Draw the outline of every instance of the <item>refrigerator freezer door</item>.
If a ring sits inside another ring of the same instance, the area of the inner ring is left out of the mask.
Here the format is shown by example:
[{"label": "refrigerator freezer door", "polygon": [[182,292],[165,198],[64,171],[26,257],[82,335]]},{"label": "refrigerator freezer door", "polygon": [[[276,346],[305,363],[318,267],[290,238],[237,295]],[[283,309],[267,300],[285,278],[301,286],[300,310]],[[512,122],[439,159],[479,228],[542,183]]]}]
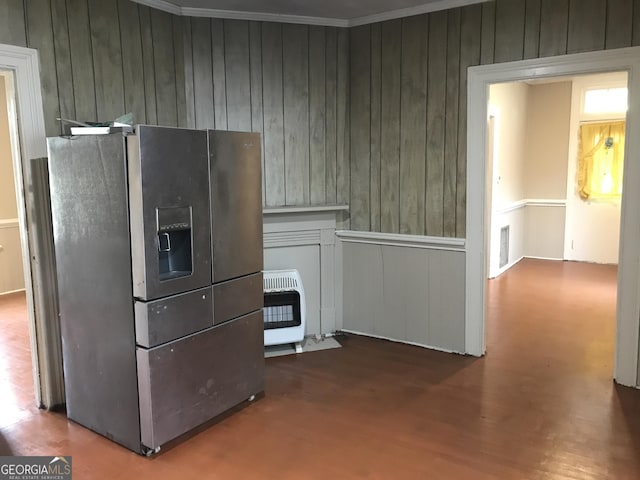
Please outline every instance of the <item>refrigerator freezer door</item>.
[{"label": "refrigerator freezer door", "polygon": [[188,335],[207,328],[213,326],[213,310],[211,286],[205,288],[184,293],[149,302],[135,301],[136,343],[140,346],[147,348],[153,347]]},{"label": "refrigerator freezer door", "polygon": [[136,135],[128,137],[129,195],[131,221],[132,267],[134,297],[144,300],[151,300],[211,285],[210,225],[207,138],[205,131],[149,126],[137,126]]},{"label": "refrigerator freezer door", "polygon": [[213,285],[214,324],[219,324],[257,310],[261,312],[264,304],[264,300],[262,272]]},{"label": "refrigerator freezer door", "polygon": [[216,283],[260,271],[263,267],[263,257],[261,163],[260,136],[256,133],[209,131],[209,144],[211,179],[212,243],[213,259],[213,282]]},{"label": "refrigerator freezer door", "polygon": [[141,431],[142,444],[150,448],[157,448],[246,400],[264,389],[263,327],[261,310],[230,322],[152,349],[137,348],[138,376],[140,399]]}]

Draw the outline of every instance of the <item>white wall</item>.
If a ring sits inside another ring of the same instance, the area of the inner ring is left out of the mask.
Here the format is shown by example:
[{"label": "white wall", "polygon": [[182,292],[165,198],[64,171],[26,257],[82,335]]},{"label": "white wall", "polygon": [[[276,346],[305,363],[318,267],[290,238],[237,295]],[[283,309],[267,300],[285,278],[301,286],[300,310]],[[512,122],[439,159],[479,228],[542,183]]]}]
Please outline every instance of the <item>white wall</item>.
[{"label": "white wall", "polygon": [[[490,235],[489,276],[493,278],[521,259],[524,254],[524,230],[525,222],[523,205],[517,206],[525,197],[524,179],[526,148],[527,120],[529,85],[518,83],[491,84],[489,98],[489,114],[494,117],[493,160],[490,169],[493,173],[492,192],[492,214],[490,222]],[[499,267],[500,251],[500,229],[508,225],[510,229],[509,254],[509,263],[503,268]]]},{"label": "white wall", "polygon": [[627,73],[620,73],[578,77],[573,84],[573,97],[571,109],[570,144],[568,157],[567,200],[567,209],[564,252],[564,259],[609,264],[617,264],[619,255],[621,200],[612,200],[584,201],[578,196],[575,179],[576,175],[578,144],[578,134],[580,121],[602,121],[623,119],[624,115],[619,114],[590,116],[581,114],[581,101],[585,88],[609,88],[627,85]]},{"label": "white wall", "polygon": [[529,200],[526,209],[526,229],[525,256],[563,260],[565,221],[567,170],[567,158],[569,150],[569,131],[571,111],[572,81],[564,81],[553,83],[531,85],[529,92],[529,106],[527,118],[526,156],[524,173],[525,177],[525,196]]},{"label": "white wall", "polygon": [[524,183],[524,191],[526,198],[539,199],[559,199],[564,198],[566,193],[567,171],[566,159],[568,154],[569,142],[569,127],[571,111],[571,96],[572,82],[567,80],[562,82],[531,85],[529,89],[529,98],[527,116],[527,127],[524,174],[526,179]]},{"label": "white wall", "polygon": [[0,294],[24,289],[24,279],[18,220],[12,156],[10,139],[9,120],[7,108],[7,102],[6,89],[4,77],[0,74]]},{"label": "white wall", "polygon": [[[493,217],[491,222],[490,261],[489,277],[493,278],[508,269],[523,257],[532,257],[562,260],[564,243],[567,172],[567,158],[569,146],[569,129],[571,109],[571,81],[538,84],[515,83],[491,85],[489,113],[496,115],[495,156],[493,191]],[[499,268],[500,228],[510,225],[510,243],[509,262],[504,268]]]}]

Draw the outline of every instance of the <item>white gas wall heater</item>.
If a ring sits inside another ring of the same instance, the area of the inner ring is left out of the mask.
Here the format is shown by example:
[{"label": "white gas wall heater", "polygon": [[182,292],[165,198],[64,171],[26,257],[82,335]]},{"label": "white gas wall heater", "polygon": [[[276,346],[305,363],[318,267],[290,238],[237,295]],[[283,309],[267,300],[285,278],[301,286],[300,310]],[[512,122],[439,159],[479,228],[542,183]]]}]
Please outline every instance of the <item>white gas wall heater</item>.
[{"label": "white gas wall heater", "polygon": [[272,270],[263,272],[264,296],[264,346],[296,343],[296,353],[302,353],[301,343],[305,337],[306,307],[304,290],[299,272],[293,268],[289,270]]}]

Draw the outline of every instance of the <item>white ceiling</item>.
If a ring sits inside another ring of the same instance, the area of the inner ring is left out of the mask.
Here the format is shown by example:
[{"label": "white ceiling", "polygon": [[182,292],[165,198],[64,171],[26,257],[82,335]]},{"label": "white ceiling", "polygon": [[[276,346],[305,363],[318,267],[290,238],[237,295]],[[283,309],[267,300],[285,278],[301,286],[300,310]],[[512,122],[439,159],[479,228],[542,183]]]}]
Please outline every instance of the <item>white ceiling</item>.
[{"label": "white ceiling", "polygon": [[135,1],[179,15],[232,18],[337,26],[348,27],[392,19],[483,2],[489,0],[133,0]]}]

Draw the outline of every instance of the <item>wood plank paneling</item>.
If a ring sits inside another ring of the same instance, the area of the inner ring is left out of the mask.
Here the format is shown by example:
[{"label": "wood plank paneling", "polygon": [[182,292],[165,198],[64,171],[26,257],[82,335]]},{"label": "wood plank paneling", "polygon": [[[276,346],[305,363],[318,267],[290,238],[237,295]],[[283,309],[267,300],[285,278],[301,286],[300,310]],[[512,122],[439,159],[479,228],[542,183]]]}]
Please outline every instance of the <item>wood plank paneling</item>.
[{"label": "wood plank paneling", "polygon": [[211,20],[211,46],[212,66],[214,105],[215,128],[221,130],[228,130],[227,104],[226,83],[225,45],[224,40],[225,20],[215,18]]},{"label": "wood plank paneling", "polygon": [[[466,200],[466,69],[474,64],[640,44],[640,0],[500,0],[430,15],[446,19],[446,26],[435,25],[431,37],[446,29],[428,55],[429,14],[367,26],[369,38],[354,47],[348,37],[357,30],[197,18],[178,18],[126,0],[45,0],[53,6],[34,11],[30,2],[7,0],[0,5],[1,41],[17,44],[40,43],[41,61],[49,63],[43,78],[43,96],[49,131],[58,131],[51,119],[57,114],[90,121],[131,110],[140,122],[264,131],[264,195],[267,206],[301,203],[351,203],[354,228],[399,232],[464,236]],[[305,31],[282,43],[282,31]],[[364,62],[364,76],[354,72]],[[350,228],[348,218],[339,228]],[[430,223],[443,225],[432,230]]]},{"label": "wood plank paneling", "polygon": [[426,126],[427,72],[429,25],[428,16],[418,16],[403,19],[402,38],[401,114],[400,197],[400,233],[423,235],[425,231],[425,181]]},{"label": "wood plank paneling", "polygon": [[249,28],[248,22],[237,20],[226,20],[224,26],[225,44],[226,102],[228,123],[227,124],[229,130],[240,131],[251,131],[252,126],[251,119],[251,84],[250,61]]},{"label": "wood plank paneling", "polygon": [[172,16],[173,38],[174,63],[177,117],[177,126],[184,128],[189,127],[188,119],[188,115],[186,103],[186,91],[187,83],[185,75],[185,54],[184,39],[185,35],[184,28],[184,24],[181,18],[176,16]]},{"label": "wood plank paneling", "polygon": [[460,83],[461,15],[461,9],[449,10],[448,21],[447,58],[446,77],[446,110],[445,123],[443,209],[443,235],[447,237],[456,237],[456,214],[458,139]]},{"label": "wood plank paneling", "polygon": [[381,100],[381,24],[375,24],[371,26],[371,116],[370,133],[371,137],[370,141],[371,155],[370,178],[370,230],[379,232],[381,228],[381,133],[381,121],[382,117]]},{"label": "wood plank paneling", "polygon": [[337,32],[336,28],[328,28],[326,31],[326,39],[325,62],[326,94],[325,98],[326,104],[326,137],[325,141],[326,149],[325,165],[326,181],[326,203],[331,204],[337,202],[337,188],[336,181],[337,159],[337,46]]},{"label": "wood plank paneling", "polygon": [[3,0],[0,4],[0,43],[26,47],[27,45],[27,40],[25,20],[25,12],[24,10],[25,4],[24,0]]},{"label": "wood plank paneling", "polygon": [[525,13],[525,0],[496,0],[495,41],[495,62],[497,63],[518,60],[522,60],[524,53]]},{"label": "wood plank paneling", "polygon": [[157,112],[157,124],[167,126],[178,126],[176,80],[172,16],[165,12],[153,9],[151,14],[155,75],[155,89]]},{"label": "wood plank paneling", "polygon": [[265,166],[264,171],[266,185],[270,186],[266,192],[266,206],[273,206],[285,205],[285,177],[284,144],[283,88],[282,25],[271,23],[264,23],[262,27],[262,53],[264,117]]},{"label": "wood plank paneling", "polygon": [[211,42],[211,34],[210,23],[208,19],[198,18],[193,18],[191,22],[192,45],[193,59],[193,77],[195,104],[195,124],[196,128],[215,128],[212,67]]},{"label": "wood plank paneling", "polygon": [[310,204],[323,204],[326,200],[326,146],[325,142],[326,134],[326,67],[325,63],[326,57],[326,34],[324,28],[312,26],[309,30],[309,109],[310,151],[309,155],[310,167]]},{"label": "wood plank paneling", "polygon": [[285,138],[285,163],[286,167],[285,176],[286,203],[292,205],[301,205],[308,204],[310,200],[309,139],[309,58],[308,54],[309,38],[308,25],[283,25],[283,73],[284,99],[283,97]]},{"label": "wood plank paneling", "polygon": [[402,20],[394,20],[382,24],[381,57],[381,111],[385,113],[381,117],[381,232],[399,233],[400,208],[399,203],[399,196],[400,134],[401,56]]},{"label": "wood plank paneling", "polygon": [[606,49],[622,48],[631,46],[632,41],[633,21],[633,0],[608,0],[607,5],[607,15],[605,45]]},{"label": "wood plank paneling", "polygon": [[582,0],[580,1],[569,1],[569,8],[568,39],[568,45],[567,49],[568,53],[575,53],[605,49],[605,43],[606,22],[607,6],[607,0]]},{"label": "wood plank paneling", "polygon": [[569,9],[569,0],[541,0],[541,21],[540,36],[539,57],[546,57],[558,55],[562,55],[567,53],[567,40]]},{"label": "wood plank paneling", "polygon": [[118,9],[120,25],[121,43],[124,47],[122,51],[124,96],[125,100],[125,110],[132,113],[135,122],[146,123],[146,116],[144,82],[140,81],[144,76],[140,22],[137,4],[127,0],[118,0]]},{"label": "wood plank paneling", "polygon": [[541,0],[526,0],[525,21],[524,44],[524,59],[537,58],[539,54],[541,19]]},{"label": "wood plank paneling", "polygon": [[250,41],[250,66],[251,114],[251,131],[261,133],[262,173],[262,191],[263,205],[266,205],[265,165],[265,147],[263,121],[263,96],[262,87],[263,83],[262,70],[262,24],[258,22],[250,22],[249,29]]},{"label": "wood plank paneling", "polygon": [[184,65],[185,89],[185,96],[186,126],[189,128],[196,128],[195,110],[194,75],[194,71],[192,39],[192,26],[190,17],[182,17],[181,20],[183,31]]},{"label": "wood plank paneling", "polygon": [[96,121],[95,86],[89,22],[88,4],[86,0],[67,0],[67,10],[71,59],[74,91],[74,102],[77,119],[81,121]]},{"label": "wood plank paneling", "polygon": [[632,45],[636,46],[640,45],[640,0],[633,0],[633,15],[632,38]]},{"label": "wood plank paneling", "polygon": [[356,230],[370,230],[370,175],[371,153],[371,31],[369,24],[351,29],[350,42],[351,53],[350,76],[351,80],[350,111],[351,117],[359,120],[357,124],[352,125],[351,132],[351,198],[350,205],[351,227]]},{"label": "wood plank paneling", "polygon": [[143,63],[145,102],[146,122],[149,124],[157,124],[157,107],[155,87],[155,66],[151,17],[151,9],[143,5],[139,5],[139,11],[141,35]]},{"label": "wood plank paneling", "polygon": [[[342,204],[349,203],[350,193],[350,174],[349,163],[350,137],[349,133],[351,120],[348,106],[350,97],[349,80],[350,63],[349,32],[347,29],[339,29],[337,41],[337,134],[337,168],[336,172],[337,182],[337,203]],[[349,228],[349,220],[341,220],[338,224],[338,228]]]},{"label": "wood plank paneling", "polygon": [[425,219],[425,231],[418,233],[432,236],[443,236],[444,163],[445,139],[445,123],[447,92],[447,49],[442,47],[447,44],[448,11],[433,13],[429,17],[428,80],[426,123],[426,191],[425,204],[429,207],[424,209]]},{"label": "wood plank paneling", "polygon": [[496,2],[486,2],[482,4],[481,20],[482,24],[480,39],[481,51],[481,64],[485,65],[494,63],[495,53],[496,18]]},{"label": "wood plank paneling", "polygon": [[462,11],[461,20],[460,72],[460,89],[458,128],[458,151],[456,181],[456,237],[464,238],[466,230],[466,186],[467,156],[467,99],[468,67],[480,64],[481,48],[476,40],[481,34],[481,5],[466,6]]},{"label": "wood plank paneling", "polygon": [[[51,6],[53,34],[54,40],[54,50],[58,88],[59,111],[62,118],[72,119],[76,118],[74,97],[73,90],[73,74],[72,69],[66,4],[65,0],[52,0]],[[70,127],[65,126],[62,133],[70,133]]]},{"label": "wood plank paneling", "polygon": [[[321,204],[341,202],[349,203],[350,179],[348,112],[348,83],[349,79],[348,30],[313,26],[227,20],[221,23],[215,19],[209,22],[193,18],[184,34],[192,50],[188,53],[185,49],[185,91],[193,84],[191,99],[186,95],[188,105],[194,102],[194,110],[199,120],[205,115],[217,128],[262,132],[263,200],[265,206]],[[221,51],[216,54],[216,45],[221,45]],[[222,31],[222,39],[214,39]]]},{"label": "wood plank paneling", "polygon": [[43,94],[43,103],[45,127],[48,136],[55,136],[61,132],[59,123],[57,119],[60,115],[60,108],[58,96],[58,85],[56,71],[56,60],[55,55],[50,0],[43,0],[39,2],[26,2],[27,39],[29,47],[37,49],[39,53],[41,87]]},{"label": "wood plank paneling", "polygon": [[125,113],[124,100],[123,69],[120,39],[120,30],[116,3],[97,0],[89,0],[90,23],[96,98],[97,114],[99,121],[111,121]]}]

